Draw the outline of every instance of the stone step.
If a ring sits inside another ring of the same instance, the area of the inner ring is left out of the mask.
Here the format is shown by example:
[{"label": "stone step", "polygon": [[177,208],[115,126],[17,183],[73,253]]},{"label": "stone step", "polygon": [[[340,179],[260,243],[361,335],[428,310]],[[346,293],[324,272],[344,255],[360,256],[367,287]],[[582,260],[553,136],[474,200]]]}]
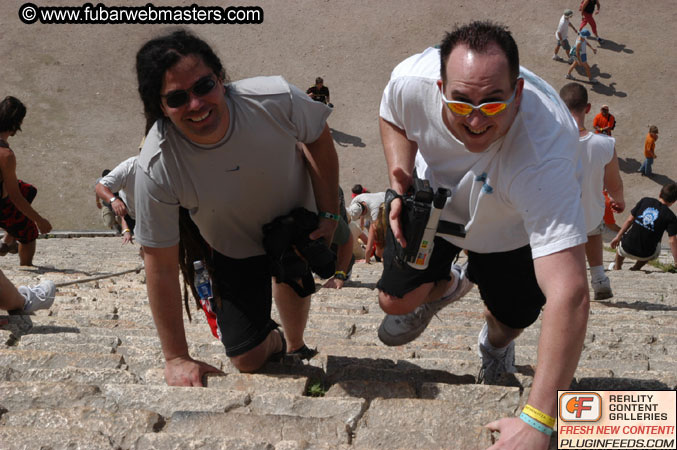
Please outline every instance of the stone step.
[{"label": "stone step", "polygon": [[121,367],[124,362],[122,355],[118,354],[102,354],[80,353],[71,352],[65,353],[37,350],[4,349],[0,351],[0,367],[7,367],[16,370],[38,369],[41,368],[52,369],[68,367],[79,367],[86,368],[91,367],[117,369]]},{"label": "stone step", "polygon": [[38,382],[32,381],[22,382],[1,381],[0,386],[0,406],[9,411],[22,411],[28,409],[53,409],[83,406],[81,407],[105,408],[107,401],[100,388],[94,385],[63,382]]},{"label": "stone step", "polygon": [[63,429],[47,429],[40,427],[22,427],[0,426],[0,440],[3,450],[48,449],[52,449],[56,450],[65,449],[92,450],[98,450],[112,448],[110,439],[106,436],[96,431],[85,430],[75,427],[70,427]]},{"label": "stone step", "polygon": [[[143,434],[161,430],[165,423],[163,418],[159,414],[148,411],[128,409],[113,412],[109,410],[89,407],[77,407],[65,409],[31,409],[7,412],[2,417],[2,426],[35,430],[50,431],[68,430],[70,435],[97,433],[108,439],[109,443],[106,447],[126,449],[132,448],[133,443]],[[39,443],[34,440],[33,445]],[[6,443],[11,442],[2,440]]]},{"label": "stone step", "polygon": [[513,404],[500,410],[501,405],[492,405],[488,408],[475,408],[471,399],[466,398],[460,403],[451,401],[412,399],[374,399],[354,432],[355,436],[352,442],[355,448],[456,449],[460,450],[485,449],[492,445],[491,434],[483,425],[502,417],[514,414],[517,404]]},{"label": "stone step", "polygon": [[[345,446],[351,443],[352,435],[351,426],[339,417],[304,417],[284,415],[253,415],[234,412],[226,413],[194,412],[177,412],[171,416],[165,429],[168,433],[179,434],[185,437],[214,437],[237,436],[241,439],[258,441],[262,440],[276,446],[283,441],[305,441],[310,443],[328,446]],[[332,407],[324,407],[331,412]],[[328,405],[334,403],[330,399]]]},{"label": "stone step", "polygon": [[[279,444],[275,446],[267,442],[256,439],[249,440],[240,438],[199,437],[187,437],[181,434],[162,432],[164,433],[147,433],[140,436],[133,443],[132,448],[136,450],[154,450],[158,449],[171,450],[223,449],[238,450],[279,450],[283,448]],[[328,449],[332,447],[319,447],[313,444],[312,449]],[[295,445],[288,447],[290,450],[304,447]],[[349,448],[345,446],[345,450]]]},{"label": "stone step", "polygon": [[203,389],[187,387],[178,387],[151,385],[117,384],[101,385],[101,393],[106,399],[108,407],[127,409],[146,409],[155,412],[167,418],[177,411],[227,412],[233,409],[241,408],[250,403],[250,395],[245,392],[216,389]]},{"label": "stone step", "polygon": [[16,370],[9,368],[0,368],[0,379],[7,381],[19,381],[26,382],[35,381],[66,382],[97,385],[108,384],[135,384],[139,382],[139,377],[127,370],[72,367],[67,367],[56,369],[39,369]]}]

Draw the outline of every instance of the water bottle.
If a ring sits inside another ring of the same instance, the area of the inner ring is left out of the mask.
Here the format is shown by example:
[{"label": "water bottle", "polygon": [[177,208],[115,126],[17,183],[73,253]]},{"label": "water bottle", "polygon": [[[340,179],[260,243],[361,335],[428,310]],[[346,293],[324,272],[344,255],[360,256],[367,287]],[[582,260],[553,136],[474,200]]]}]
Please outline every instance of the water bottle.
[{"label": "water bottle", "polygon": [[194,285],[201,300],[208,300],[213,297],[212,291],[211,282],[207,271],[203,264],[201,260],[197,260],[193,262],[195,274],[194,279]]},{"label": "water bottle", "polygon": [[216,338],[221,339],[222,337],[218,324],[216,315],[212,309],[211,304],[211,300],[213,296],[211,282],[208,272],[200,260],[196,260],[193,264],[195,273],[194,280],[194,285],[200,298],[200,303],[209,325],[212,333]]}]

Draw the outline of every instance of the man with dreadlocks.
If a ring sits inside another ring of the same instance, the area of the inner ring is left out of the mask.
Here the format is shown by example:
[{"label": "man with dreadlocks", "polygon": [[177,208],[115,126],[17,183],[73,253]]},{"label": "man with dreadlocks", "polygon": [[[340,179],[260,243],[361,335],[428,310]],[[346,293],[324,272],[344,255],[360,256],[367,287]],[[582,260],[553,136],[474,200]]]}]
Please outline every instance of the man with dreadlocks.
[{"label": "man with dreadlocks", "polygon": [[[336,226],[338,206],[338,161],[326,120],[331,111],[326,105],[316,102],[280,77],[258,77],[230,83],[220,61],[208,44],[188,32],[181,30],[153,39],[142,46],[137,55],[137,77],[147,123],[147,138],[138,160],[136,180],[136,238],[144,249],[148,296],[166,362],[165,377],[169,385],[201,386],[203,373],[218,370],[190,357],[183,326],[178,272],[179,252],[179,207],[186,208],[207,246],[205,262],[212,279],[216,299],[212,304],[227,354],[235,367],[244,372],[256,371],[266,363],[305,347],[303,336],[314,286],[309,269],[297,275],[304,288],[278,282],[271,287],[273,268],[264,248],[263,226],[300,207],[313,212],[318,227],[306,237],[330,243]],[[270,316],[273,294],[284,330],[284,335]],[[304,142],[307,150],[297,151],[296,142]]]}]

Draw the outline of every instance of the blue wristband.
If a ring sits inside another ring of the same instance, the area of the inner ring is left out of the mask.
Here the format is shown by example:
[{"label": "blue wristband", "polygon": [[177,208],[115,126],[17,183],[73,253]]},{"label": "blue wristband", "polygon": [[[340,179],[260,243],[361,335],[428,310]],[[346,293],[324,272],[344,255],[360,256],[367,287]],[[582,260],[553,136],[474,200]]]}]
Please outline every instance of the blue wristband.
[{"label": "blue wristband", "polygon": [[322,211],[317,214],[321,217],[336,221],[337,222],[339,221],[340,217],[339,215],[330,213],[328,212]]},{"label": "blue wristband", "polygon": [[527,415],[526,413],[522,412],[519,418],[526,423],[537,430],[549,436],[551,436],[553,432],[552,428],[548,427],[536,420]]}]

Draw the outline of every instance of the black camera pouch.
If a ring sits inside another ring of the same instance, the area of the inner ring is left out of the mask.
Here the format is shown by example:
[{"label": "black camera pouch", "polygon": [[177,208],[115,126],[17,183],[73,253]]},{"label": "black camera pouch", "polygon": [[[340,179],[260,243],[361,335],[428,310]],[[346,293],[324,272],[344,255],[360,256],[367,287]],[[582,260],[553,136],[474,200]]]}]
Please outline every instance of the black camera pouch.
[{"label": "black camera pouch", "polygon": [[404,249],[394,237],[388,220],[387,234],[391,238],[386,240],[387,244],[392,242],[394,246],[394,250],[393,254],[398,265],[403,265],[408,261],[414,261],[421,242],[430,213],[430,205],[416,200],[415,194],[409,193],[402,196],[398,195],[393,189],[387,189],[385,199],[387,216],[390,216],[391,203],[395,198],[400,198],[402,202],[402,206],[400,214],[400,223],[407,245]]}]

